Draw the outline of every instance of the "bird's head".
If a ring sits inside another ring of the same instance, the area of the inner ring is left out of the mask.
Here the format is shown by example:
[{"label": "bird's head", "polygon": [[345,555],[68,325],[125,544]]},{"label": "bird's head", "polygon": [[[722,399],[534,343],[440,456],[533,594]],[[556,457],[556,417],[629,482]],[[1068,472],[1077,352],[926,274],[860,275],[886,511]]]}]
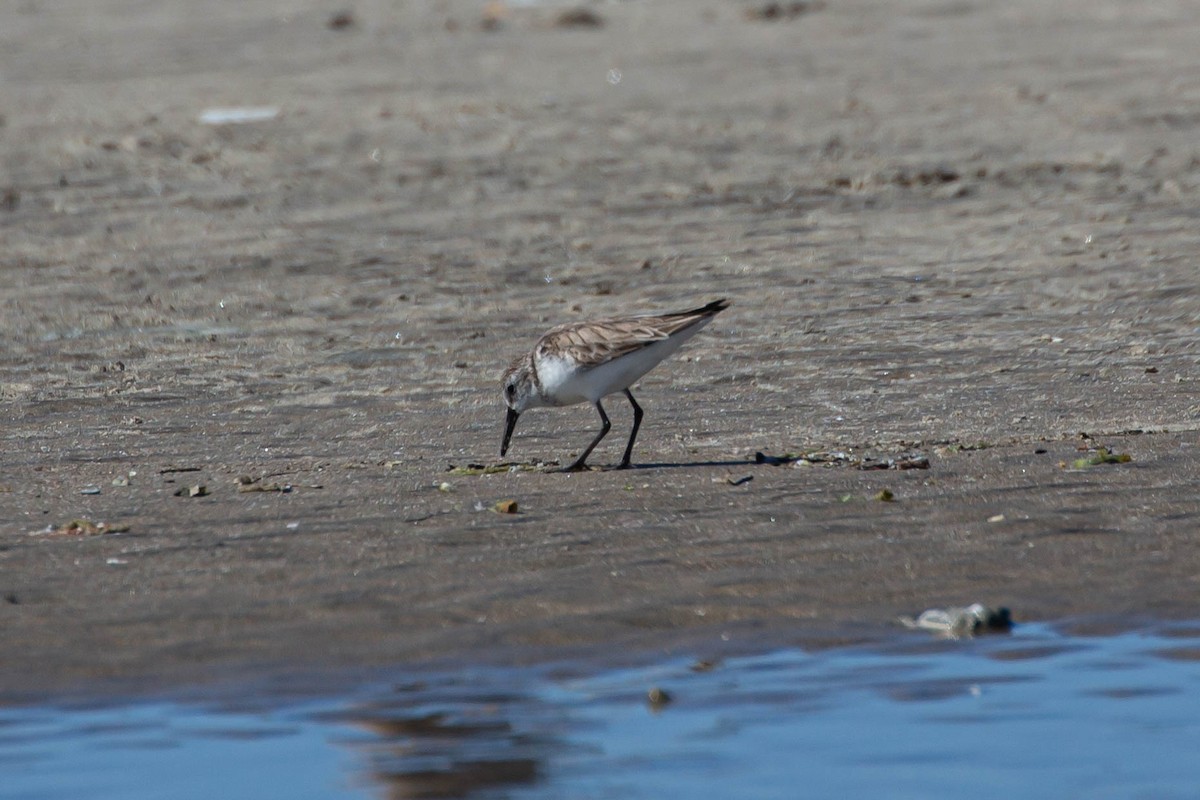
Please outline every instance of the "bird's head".
[{"label": "bird's head", "polygon": [[506,426],[501,448],[501,456],[505,455],[519,415],[526,409],[540,404],[532,365],[527,357],[522,357],[509,366],[502,378],[504,400],[507,406]]}]

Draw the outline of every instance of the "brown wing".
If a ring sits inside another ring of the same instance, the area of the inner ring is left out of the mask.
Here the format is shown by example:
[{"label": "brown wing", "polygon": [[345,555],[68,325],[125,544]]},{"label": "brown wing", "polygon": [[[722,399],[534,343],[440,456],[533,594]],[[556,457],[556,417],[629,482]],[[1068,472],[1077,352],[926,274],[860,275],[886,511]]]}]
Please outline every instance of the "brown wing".
[{"label": "brown wing", "polygon": [[570,357],[589,367],[595,367],[665,339],[713,316],[728,307],[728,301],[720,300],[697,309],[669,314],[606,319],[561,325],[550,330],[538,341],[537,350],[540,356]]}]

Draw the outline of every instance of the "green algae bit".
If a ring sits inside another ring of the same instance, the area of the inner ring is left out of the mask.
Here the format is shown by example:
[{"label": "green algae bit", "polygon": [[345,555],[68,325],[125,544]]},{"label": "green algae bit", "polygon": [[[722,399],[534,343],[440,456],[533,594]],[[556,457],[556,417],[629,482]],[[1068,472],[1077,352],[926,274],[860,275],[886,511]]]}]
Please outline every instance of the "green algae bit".
[{"label": "green algae bit", "polygon": [[1113,453],[1105,448],[1100,448],[1094,455],[1084,458],[1076,459],[1073,463],[1073,469],[1085,469],[1102,464],[1112,464],[1127,463],[1133,460],[1129,453]]},{"label": "green algae bit", "polygon": [[507,462],[489,465],[477,464],[470,464],[461,467],[452,465],[446,470],[447,474],[463,476],[475,476],[506,473],[517,471],[540,471],[543,466],[534,464]]}]

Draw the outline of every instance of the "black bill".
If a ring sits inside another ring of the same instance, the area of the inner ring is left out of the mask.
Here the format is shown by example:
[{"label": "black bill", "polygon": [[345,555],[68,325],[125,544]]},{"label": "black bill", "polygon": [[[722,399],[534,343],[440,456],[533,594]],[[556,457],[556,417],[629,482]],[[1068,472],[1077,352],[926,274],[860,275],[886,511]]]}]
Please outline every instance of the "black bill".
[{"label": "black bill", "polygon": [[520,413],[510,408],[507,411],[505,431],[501,447],[500,454],[502,457],[506,454],[519,414]]}]

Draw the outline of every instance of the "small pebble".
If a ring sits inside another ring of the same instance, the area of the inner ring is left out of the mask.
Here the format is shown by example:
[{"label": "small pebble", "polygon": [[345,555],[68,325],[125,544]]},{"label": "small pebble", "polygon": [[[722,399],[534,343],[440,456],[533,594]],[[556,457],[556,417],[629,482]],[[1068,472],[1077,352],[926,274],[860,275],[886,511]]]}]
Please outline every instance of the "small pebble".
[{"label": "small pebble", "polygon": [[647,702],[654,708],[660,708],[672,702],[672,697],[667,691],[658,687],[652,687],[647,694]]},{"label": "small pebble", "polygon": [[328,19],[326,24],[329,29],[336,30],[341,30],[355,26],[355,18],[353,12],[349,10],[344,10],[332,14]]}]

